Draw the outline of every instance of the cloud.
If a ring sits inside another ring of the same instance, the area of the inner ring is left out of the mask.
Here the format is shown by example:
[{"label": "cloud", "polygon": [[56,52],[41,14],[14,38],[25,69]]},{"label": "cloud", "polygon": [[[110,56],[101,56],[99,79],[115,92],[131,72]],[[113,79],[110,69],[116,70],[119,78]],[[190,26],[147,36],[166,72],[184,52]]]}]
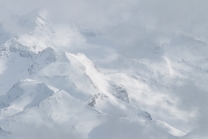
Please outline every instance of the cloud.
[{"label": "cloud", "polygon": [[[206,15],[207,11],[208,1],[202,0],[176,0],[172,1],[162,0],[133,0],[129,1],[121,0],[98,0],[100,1],[92,0],[35,0],[9,0],[5,1],[1,0],[0,3],[0,21],[5,20],[9,20],[4,24],[6,24],[13,21],[8,19],[12,14],[19,15],[23,15],[28,13],[33,10],[41,8],[47,9],[51,13],[51,17],[56,21],[74,22],[80,24],[90,27],[92,29],[97,29],[104,28],[107,26],[115,26],[119,24],[124,23],[136,26],[143,26],[152,29],[157,29],[165,31],[179,31],[191,33],[203,38],[203,35],[205,35],[204,30],[208,28],[207,21],[208,23],[208,18]],[[15,26],[10,23],[10,26]]]},{"label": "cloud", "polygon": [[133,24],[142,23],[142,22],[151,25],[151,22],[155,23],[154,27],[158,27],[161,24],[167,27],[178,25],[178,26],[182,26],[190,24],[190,20],[194,22],[205,19],[207,20],[206,14],[208,2],[203,0],[177,0],[173,1],[161,0],[133,0],[129,1],[119,0],[98,0],[100,1],[90,0],[87,1],[83,0],[35,0],[37,1],[29,0],[11,0],[5,1],[1,0],[0,3],[2,11],[1,17],[6,13],[13,13],[21,15],[28,13],[28,12],[38,8],[45,8],[50,10],[56,18],[65,19],[76,20],[80,22],[92,22],[110,24],[110,22],[116,23],[123,22],[128,22]]},{"label": "cloud", "polygon": [[[163,39],[170,32],[183,32],[191,34],[195,36],[203,41],[207,42],[208,32],[208,17],[206,16],[208,4],[208,1],[204,0],[176,0],[172,1],[162,0],[132,0],[128,1],[124,0],[35,0],[8,0],[6,1],[0,0],[0,21],[4,30],[14,36],[20,34],[25,31],[25,30],[17,25],[17,17],[27,14],[38,9],[44,9],[48,10],[49,16],[52,21],[58,24],[69,23],[74,23],[79,25],[92,31],[106,33],[109,40],[113,42],[112,45],[125,49],[120,51],[126,52],[126,47],[129,47],[135,50],[140,49],[148,49],[158,43],[157,41],[157,37],[162,35]],[[131,51],[128,55],[132,55]]]}]

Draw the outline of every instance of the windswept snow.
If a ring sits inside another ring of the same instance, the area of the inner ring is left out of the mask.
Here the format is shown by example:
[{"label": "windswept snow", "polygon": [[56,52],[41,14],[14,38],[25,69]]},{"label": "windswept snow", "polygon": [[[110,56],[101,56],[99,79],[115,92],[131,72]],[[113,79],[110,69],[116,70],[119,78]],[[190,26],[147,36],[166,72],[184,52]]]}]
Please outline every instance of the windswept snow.
[{"label": "windswept snow", "polygon": [[10,36],[0,28],[0,33],[6,34],[0,37],[0,138],[9,139],[44,139],[48,138],[55,139],[65,138],[84,139],[184,139],[207,138],[207,121],[208,111],[206,107],[208,97],[207,92],[208,59],[207,54],[208,50],[207,43],[188,33],[180,32],[169,32],[148,28],[142,26],[138,27],[124,23],[109,26],[104,29],[91,30],[83,25],[76,24],[72,22],[63,22],[55,21],[50,15],[50,11],[39,9],[24,15],[18,16],[14,16],[14,20],[17,21],[17,26],[22,30],[17,36]]}]

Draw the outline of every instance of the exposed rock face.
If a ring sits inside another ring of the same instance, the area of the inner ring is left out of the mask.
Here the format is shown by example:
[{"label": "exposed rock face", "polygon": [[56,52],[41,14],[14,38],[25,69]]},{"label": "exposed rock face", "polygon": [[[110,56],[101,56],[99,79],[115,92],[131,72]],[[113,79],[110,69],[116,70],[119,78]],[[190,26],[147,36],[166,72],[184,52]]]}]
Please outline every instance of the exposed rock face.
[{"label": "exposed rock face", "polygon": [[129,103],[129,99],[128,94],[126,90],[122,85],[118,85],[114,83],[110,83],[110,85],[112,89],[112,94],[119,99],[124,101],[128,103]]},{"label": "exposed rock face", "polygon": [[152,117],[151,116],[148,112],[142,111],[137,115],[143,118],[145,120],[152,120]]},{"label": "exposed rock face", "polygon": [[96,99],[99,99],[97,98],[101,95],[100,94],[97,94],[93,95],[93,96],[90,100],[88,104],[89,106],[94,108],[96,103]]}]

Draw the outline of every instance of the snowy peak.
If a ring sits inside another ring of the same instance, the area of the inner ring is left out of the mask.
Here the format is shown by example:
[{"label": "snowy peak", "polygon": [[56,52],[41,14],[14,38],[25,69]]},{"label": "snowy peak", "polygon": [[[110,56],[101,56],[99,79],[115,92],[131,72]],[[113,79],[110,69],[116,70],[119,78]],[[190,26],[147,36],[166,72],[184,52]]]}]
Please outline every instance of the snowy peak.
[{"label": "snowy peak", "polygon": [[55,51],[55,50],[49,47],[43,50],[44,51],[38,52],[38,53],[34,59],[33,58],[33,63],[28,67],[28,71],[30,75],[37,73],[40,69],[56,61],[58,57],[58,55]]},{"label": "snowy peak", "polygon": [[[98,70],[94,64],[83,54],[79,54],[75,55],[66,52],[60,56],[59,57],[56,62],[53,63],[40,70],[37,74],[33,76],[34,78],[42,81],[52,85],[58,88],[60,88],[70,93],[74,87],[76,90],[80,90],[82,93],[85,92],[87,96],[90,95],[95,94],[102,93],[108,96],[112,96],[112,95],[128,103],[129,101],[128,95],[125,89],[122,85],[119,85],[110,80],[107,76],[100,72]],[[68,85],[65,85],[61,84],[61,82],[66,83],[67,81]],[[73,96],[76,95],[75,93]]]},{"label": "snowy peak", "polygon": [[[98,91],[86,73],[85,70],[86,67],[72,56],[74,54],[65,53],[61,55],[60,55],[56,61],[48,65],[40,70],[37,74],[32,76],[32,78],[45,82],[51,85],[61,89],[64,90],[69,93],[73,96],[82,100],[84,99],[85,101],[89,98],[90,94],[92,94]],[[78,95],[81,94],[83,95]]]},{"label": "snowy peak", "polygon": [[18,41],[18,37],[15,37],[13,38],[8,41],[2,46],[1,45],[2,51],[4,54],[8,56],[11,52],[15,52],[13,53],[19,52],[19,55],[22,57],[30,57],[30,58],[34,57],[35,53],[33,51],[34,47],[30,48],[30,47],[25,46]]},{"label": "snowy peak", "polygon": [[39,26],[43,26],[47,24],[47,10],[41,9],[36,9],[38,10],[34,10],[27,14],[19,17],[18,21],[17,22],[18,25],[22,28],[28,31],[32,31],[34,29]]},{"label": "snowy peak", "polygon": [[10,91],[6,94],[0,97],[1,107],[1,112],[4,113],[4,116],[2,117],[1,118],[10,116],[20,112],[26,109],[36,105],[43,100],[48,97],[52,95],[53,93],[59,91],[57,90],[52,90],[55,88],[50,87],[43,83],[38,82],[33,80],[27,79],[28,80],[23,80],[14,85]]}]

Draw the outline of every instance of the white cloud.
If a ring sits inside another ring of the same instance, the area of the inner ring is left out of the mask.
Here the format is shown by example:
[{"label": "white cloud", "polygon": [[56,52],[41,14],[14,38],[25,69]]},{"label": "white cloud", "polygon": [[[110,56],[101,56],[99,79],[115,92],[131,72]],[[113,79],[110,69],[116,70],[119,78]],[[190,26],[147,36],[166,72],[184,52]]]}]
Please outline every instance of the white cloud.
[{"label": "white cloud", "polygon": [[168,0],[133,0],[129,1],[119,0],[98,0],[100,1],[90,0],[87,1],[83,0],[26,0],[6,0],[8,1],[1,0],[0,3],[1,12],[0,16],[0,20],[7,18],[9,12],[18,15],[23,15],[35,9],[41,8],[45,8],[49,10],[54,20],[58,20],[76,22],[81,24],[85,24],[95,28],[99,28],[101,26],[112,25],[116,25],[123,22],[134,25],[138,26],[139,25],[145,26],[149,28],[176,31],[183,31],[197,34],[198,35],[202,34],[203,28],[208,28],[205,23],[208,21],[208,17],[206,15],[207,10],[208,2],[204,0],[176,0],[172,1]]}]

